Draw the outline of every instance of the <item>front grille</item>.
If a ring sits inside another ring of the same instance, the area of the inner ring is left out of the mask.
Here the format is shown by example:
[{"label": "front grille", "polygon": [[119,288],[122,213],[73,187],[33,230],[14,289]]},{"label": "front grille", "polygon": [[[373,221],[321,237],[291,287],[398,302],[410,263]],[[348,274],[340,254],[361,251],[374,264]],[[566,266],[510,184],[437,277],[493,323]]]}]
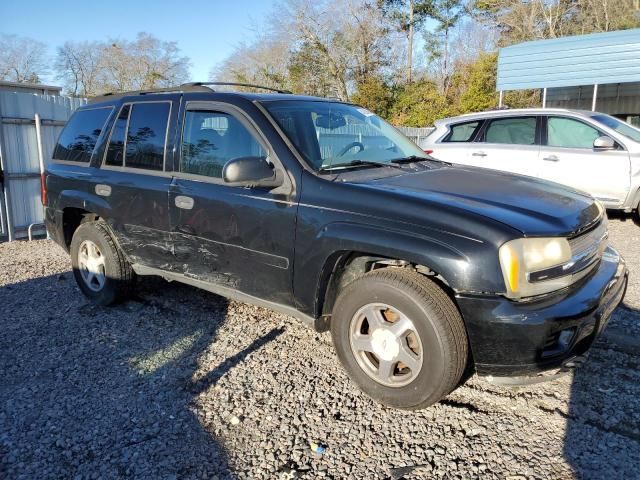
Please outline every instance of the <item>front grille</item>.
[{"label": "front grille", "polygon": [[550,280],[556,278],[563,277],[571,275],[573,283],[587,275],[599,262],[606,248],[608,238],[607,223],[606,218],[587,231],[568,240],[571,251],[571,258],[569,262],[549,268],[533,272],[527,274],[528,281],[532,283]]},{"label": "front grille", "polygon": [[576,274],[580,277],[585,275],[598,264],[608,244],[608,226],[606,217],[600,221],[598,225],[584,233],[570,239],[569,240],[574,266],[572,273]]},{"label": "front grille", "polygon": [[606,246],[608,235],[606,218],[598,223],[598,225],[588,231],[568,240],[574,257],[588,254],[601,249],[604,250],[603,245]]}]

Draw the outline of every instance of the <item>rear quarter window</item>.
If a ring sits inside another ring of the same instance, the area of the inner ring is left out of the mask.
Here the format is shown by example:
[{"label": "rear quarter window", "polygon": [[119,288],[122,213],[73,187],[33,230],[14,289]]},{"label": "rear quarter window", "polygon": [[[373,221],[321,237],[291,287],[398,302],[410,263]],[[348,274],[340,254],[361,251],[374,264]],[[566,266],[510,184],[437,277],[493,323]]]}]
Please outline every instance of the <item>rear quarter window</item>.
[{"label": "rear quarter window", "polygon": [[468,122],[456,124],[450,127],[450,132],[444,137],[443,142],[469,142],[473,140],[476,131],[480,123],[479,121],[475,121],[471,122]]},{"label": "rear quarter window", "polygon": [[97,141],[100,136],[108,118],[112,110],[112,107],[102,107],[104,108],[86,109],[80,110],[75,112],[67,123],[62,132],[55,147],[53,154],[53,160],[69,161],[84,163],[88,163],[92,157]]}]

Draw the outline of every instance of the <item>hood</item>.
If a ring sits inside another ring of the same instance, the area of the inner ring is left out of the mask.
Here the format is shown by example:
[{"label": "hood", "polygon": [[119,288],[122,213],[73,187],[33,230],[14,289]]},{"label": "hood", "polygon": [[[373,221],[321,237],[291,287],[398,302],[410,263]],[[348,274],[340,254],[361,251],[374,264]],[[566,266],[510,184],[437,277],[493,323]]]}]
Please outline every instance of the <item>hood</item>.
[{"label": "hood", "polygon": [[529,177],[473,167],[444,166],[437,168],[372,180],[359,185],[371,188],[388,191],[420,201],[439,204],[445,207],[461,209],[495,220],[518,230],[526,236],[551,236],[566,235],[577,232],[597,219],[601,213],[599,207],[589,195],[558,184]]}]

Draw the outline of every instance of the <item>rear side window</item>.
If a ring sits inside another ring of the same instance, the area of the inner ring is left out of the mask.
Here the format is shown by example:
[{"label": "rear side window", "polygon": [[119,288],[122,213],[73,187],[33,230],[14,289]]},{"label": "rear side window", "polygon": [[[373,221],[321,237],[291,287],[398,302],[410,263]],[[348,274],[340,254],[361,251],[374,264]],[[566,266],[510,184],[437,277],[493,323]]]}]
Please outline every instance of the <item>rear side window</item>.
[{"label": "rear side window", "polygon": [[121,110],[119,115],[113,127],[106,155],[106,165],[115,166],[123,166],[124,156],[124,144],[130,109],[130,105],[125,105]]},{"label": "rear side window", "polygon": [[144,103],[134,104],[131,111],[126,142],[125,167],[155,170],[163,170],[164,162],[164,155],[170,104],[163,101],[163,103]]},{"label": "rear side window", "polygon": [[124,104],[113,127],[106,154],[105,165],[163,171],[165,148],[170,109],[170,102]]},{"label": "rear side window", "polygon": [[70,118],[63,131],[54,150],[53,158],[59,160],[88,163],[90,160],[98,139],[104,127],[112,107],[103,108],[79,110]]},{"label": "rear side window", "polygon": [[243,157],[259,157],[266,158],[267,153],[261,145],[240,121],[233,116],[223,112],[207,111],[195,111],[189,110],[185,114],[180,171],[185,173],[208,176],[214,178],[221,178],[224,165],[230,160]]},{"label": "rear side window", "polygon": [[534,145],[536,138],[536,117],[516,117],[512,118],[496,119],[491,121],[484,135],[484,142],[488,143],[505,144]]},{"label": "rear side window", "polygon": [[473,140],[474,134],[480,122],[478,120],[473,122],[469,122],[457,124],[450,127],[450,131],[448,135],[443,139],[443,142],[469,142]]}]

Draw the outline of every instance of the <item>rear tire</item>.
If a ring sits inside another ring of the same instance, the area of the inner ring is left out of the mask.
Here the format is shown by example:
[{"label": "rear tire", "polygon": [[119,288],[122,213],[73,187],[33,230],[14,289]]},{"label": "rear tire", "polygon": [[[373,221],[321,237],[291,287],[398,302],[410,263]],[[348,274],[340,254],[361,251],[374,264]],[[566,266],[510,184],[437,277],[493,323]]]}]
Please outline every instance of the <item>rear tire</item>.
[{"label": "rear tire", "polygon": [[454,303],[438,285],[426,277],[408,269],[386,268],[367,273],[344,288],[336,300],[331,321],[331,335],[339,358],[353,381],[368,395],[387,406],[406,409],[418,409],[427,407],[440,400],[457,387],[464,373],[468,358],[468,341],[463,321]]},{"label": "rear tire", "polygon": [[81,224],[74,233],[70,248],[74,276],[81,290],[93,303],[106,306],[122,301],[131,294],[135,280],[135,275],[129,263],[114,241],[105,224],[100,221],[92,221]]}]

